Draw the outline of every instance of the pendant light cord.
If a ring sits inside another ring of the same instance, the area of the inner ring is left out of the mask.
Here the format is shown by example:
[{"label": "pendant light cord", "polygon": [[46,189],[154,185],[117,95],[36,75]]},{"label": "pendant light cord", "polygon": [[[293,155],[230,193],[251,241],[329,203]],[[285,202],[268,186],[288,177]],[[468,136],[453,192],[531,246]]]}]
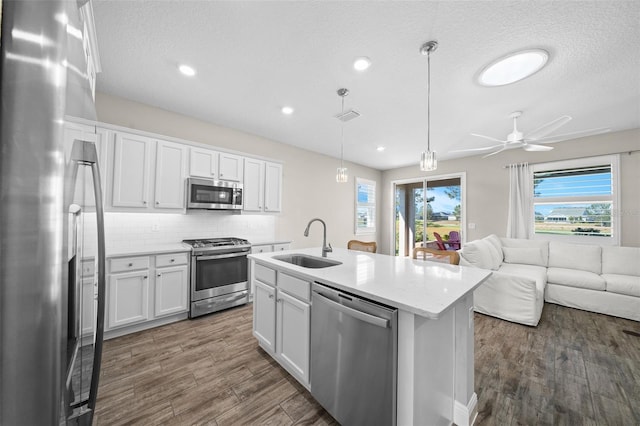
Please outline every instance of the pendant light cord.
[{"label": "pendant light cord", "polygon": [[428,112],[427,110],[428,124],[427,138],[428,143],[427,150],[430,151],[430,97],[430,52],[431,54],[430,50],[427,55],[428,69],[428,82],[427,86],[428,100],[427,104]]},{"label": "pendant light cord", "polygon": [[[341,127],[341,168],[344,168],[343,161],[343,152],[344,132],[344,122],[343,120]],[[342,100],[342,115],[344,115],[344,95],[341,96]]]}]

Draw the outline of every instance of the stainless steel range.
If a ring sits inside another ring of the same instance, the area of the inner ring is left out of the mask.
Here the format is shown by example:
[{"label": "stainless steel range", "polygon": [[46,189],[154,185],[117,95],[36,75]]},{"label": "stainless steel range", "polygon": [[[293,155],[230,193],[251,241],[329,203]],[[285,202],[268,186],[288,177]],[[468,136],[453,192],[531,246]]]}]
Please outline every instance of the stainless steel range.
[{"label": "stainless steel range", "polygon": [[250,252],[251,248],[249,241],[238,238],[212,238],[210,239],[201,239],[183,240],[183,243],[191,246],[190,310],[189,317],[192,318],[247,303],[249,294],[248,271],[248,261],[247,256]]}]

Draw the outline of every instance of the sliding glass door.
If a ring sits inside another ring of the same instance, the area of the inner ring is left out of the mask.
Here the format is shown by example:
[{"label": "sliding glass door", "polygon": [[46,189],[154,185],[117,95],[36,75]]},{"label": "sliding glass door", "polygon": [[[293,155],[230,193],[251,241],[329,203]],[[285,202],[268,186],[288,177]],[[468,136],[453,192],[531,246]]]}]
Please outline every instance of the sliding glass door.
[{"label": "sliding glass door", "polygon": [[450,250],[458,249],[461,245],[464,216],[463,199],[464,175],[460,174],[410,181],[394,182],[395,208],[394,232],[395,248],[394,255],[403,256],[411,256],[413,248],[421,246]]}]

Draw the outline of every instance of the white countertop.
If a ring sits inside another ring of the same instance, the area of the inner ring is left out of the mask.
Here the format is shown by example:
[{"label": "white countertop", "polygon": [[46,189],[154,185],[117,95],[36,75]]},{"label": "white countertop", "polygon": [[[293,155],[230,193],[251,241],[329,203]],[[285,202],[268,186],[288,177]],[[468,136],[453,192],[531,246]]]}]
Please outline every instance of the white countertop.
[{"label": "white countertop", "polygon": [[191,251],[191,248],[187,245],[180,243],[173,243],[175,244],[170,244],[148,245],[135,247],[121,248],[114,248],[106,247],[106,258],[120,257],[125,256],[148,255],[171,253],[186,252]]},{"label": "white countertop", "polygon": [[297,253],[321,257],[321,248],[291,250],[272,253],[250,254],[249,258],[264,265],[281,270],[286,270],[297,276],[325,284],[428,318],[437,319],[441,314],[474,289],[490,276],[491,271],[481,269],[379,254],[367,253],[338,248],[334,248],[332,253],[328,253],[327,258],[343,262],[340,265],[316,269],[301,267],[285,262],[273,259],[274,256]]}]

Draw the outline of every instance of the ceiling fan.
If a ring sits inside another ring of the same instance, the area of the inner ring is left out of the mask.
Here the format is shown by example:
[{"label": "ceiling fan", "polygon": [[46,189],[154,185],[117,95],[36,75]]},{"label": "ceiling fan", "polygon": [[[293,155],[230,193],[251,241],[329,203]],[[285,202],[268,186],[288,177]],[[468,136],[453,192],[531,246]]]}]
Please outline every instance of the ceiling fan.
[{"label": "ceiling fan", "polygon": [[522,114],[521,110],[509,114],[513,121],[513,131],[507,135],[506,141],[479,134],[472,133],[473,136],[483,138],[498,143],[491,146],[485,147],[456,150],[449,152],[472,152],[493,151],[482,157],[485,158],[499,153],[507,149],[514,148],[521,148],[527,151],[548,151],[553,149],[553,147],[544,145],[578,137],[600,134],[611,130],[608,128],[599,128],[562,134],[553,136],[549,135],[570,121],[572,117],[565,115],[551,121],[526,134],[518,130],[517,125],[517,120]]}]

